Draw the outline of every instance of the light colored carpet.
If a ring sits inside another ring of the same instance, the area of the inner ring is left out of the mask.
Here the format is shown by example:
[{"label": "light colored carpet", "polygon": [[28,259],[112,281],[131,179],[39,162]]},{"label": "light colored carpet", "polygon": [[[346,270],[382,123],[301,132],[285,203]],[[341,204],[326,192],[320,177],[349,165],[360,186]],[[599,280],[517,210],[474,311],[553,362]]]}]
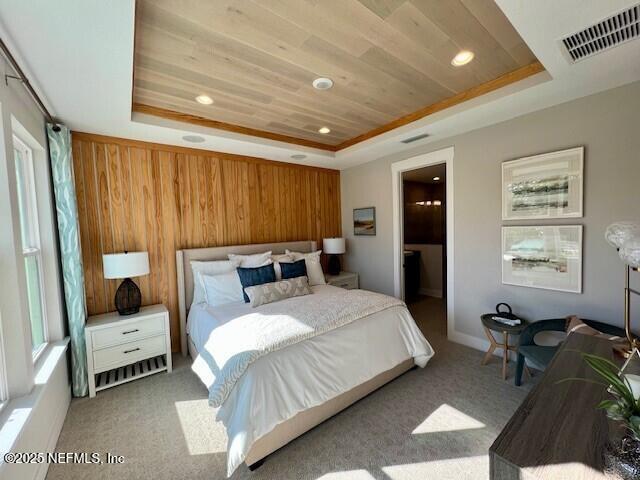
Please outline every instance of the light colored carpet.
[{"label": "light colored carpet", "polygon": [[[487,449],[532,386],[518,388],[500,379],[500,364],[497,358],[487,366],[480,367],[483,353],[446,341],[442,302],[435,299],[423,299],[410,307],[419,325],[437,352],[426,368],[410,371],[270,456],[261,468],[251,473],[244,465],[234,474],[233,479],[411,480],[484,479],[489,477]],[[99,393],[94,399],[77,399],[72,402],[57,447],[59,452],[96,452],[123,455],[126,461],[119,465],[51,465],[47,479],[221,479],[225,478],[226,438],[223,427],[214,420],[215,412],[207,404],[207,392],[182,357],[175,355],[176,367],[172,375],[160,374]]]}]

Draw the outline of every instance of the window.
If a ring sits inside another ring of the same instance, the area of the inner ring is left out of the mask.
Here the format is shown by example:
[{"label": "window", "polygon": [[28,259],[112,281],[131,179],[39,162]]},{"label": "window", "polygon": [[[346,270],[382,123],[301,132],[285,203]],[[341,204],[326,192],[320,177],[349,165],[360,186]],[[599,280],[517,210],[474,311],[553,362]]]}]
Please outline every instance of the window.
[{"label": "window", "polygon": [[42,269],[42,255],[38,223],[38,215],[32,150],[15,136],[13,138],[16,173],[21,235],[26,277],[26,286],[31,329],[32,347],[34,360],[45,346],[47,337],[45,315],[46,315]]},{"label": "window", "polygon": [[8,389],[6,381],[5,357],[4,356],[4,338],[2,334],[2,315],[0,312],[0,409],[1,411],[8,399]]}]

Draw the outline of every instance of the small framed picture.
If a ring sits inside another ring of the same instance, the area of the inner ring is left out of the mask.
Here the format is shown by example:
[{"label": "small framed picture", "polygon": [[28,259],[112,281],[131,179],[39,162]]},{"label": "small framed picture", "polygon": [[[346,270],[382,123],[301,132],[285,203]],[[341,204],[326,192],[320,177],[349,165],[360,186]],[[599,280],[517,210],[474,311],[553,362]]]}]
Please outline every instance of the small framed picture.
[{"label": "small framed picture", "polygon": [[372,236],[376,235],[376,224],[375,207],[368,207],[364,208],[353,209],[354,229],[354,235],[365,235]]},{"label": "small framed picture", "polygon": [[502,220],[548,219],[559,218],[574,218],[583,216],[583,172],[584,146],[576,148],[508,161],[502,164]]},{"label": "small framed picture", "polygon": [[582,225],[572,225],[568,226],[518,226],[502,227],[502,283],[506,284],[577,293],[582,293]]}]

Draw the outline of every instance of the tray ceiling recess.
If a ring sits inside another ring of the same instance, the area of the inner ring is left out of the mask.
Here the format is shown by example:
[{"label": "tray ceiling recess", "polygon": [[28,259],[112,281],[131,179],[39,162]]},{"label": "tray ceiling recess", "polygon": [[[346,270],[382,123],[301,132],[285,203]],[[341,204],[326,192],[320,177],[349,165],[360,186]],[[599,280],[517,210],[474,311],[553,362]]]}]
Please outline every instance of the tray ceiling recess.
[{"label": "tray ceiling recess", "polygon": [[134,85],[132,110],[188,123],[332,151],[336,151],[525,78],[544,69],[493,0],[328,0],[318,1],[293,0],[138,0],[136,12],[136,37],[134,53]]}]

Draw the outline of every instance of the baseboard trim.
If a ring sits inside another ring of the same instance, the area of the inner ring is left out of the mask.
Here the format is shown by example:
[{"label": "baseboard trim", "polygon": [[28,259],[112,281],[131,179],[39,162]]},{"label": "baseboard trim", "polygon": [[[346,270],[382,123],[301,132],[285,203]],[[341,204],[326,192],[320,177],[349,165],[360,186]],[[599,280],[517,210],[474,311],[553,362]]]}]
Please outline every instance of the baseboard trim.
[{"label": "baseboard trim", "polygon": [[[490,344],[488,340],[463,333],[453,330],[454,331],[449,331],[447,336],[449,341],[467,346],[474,349],[485,352],[488,351]],[[502,349],[496,349],[492,355],[502,358]],[[516,355],[511,351],[509,357],[512,361],[516,359]]]},{"label": "baseboard trim", "polygon": [[482,351],[487,351],[489,347],[489,341],[484,339],[479,338],[474,336],[462,333],[454,330],[448,332],[448,339],[453,342],[457,343]]}]

